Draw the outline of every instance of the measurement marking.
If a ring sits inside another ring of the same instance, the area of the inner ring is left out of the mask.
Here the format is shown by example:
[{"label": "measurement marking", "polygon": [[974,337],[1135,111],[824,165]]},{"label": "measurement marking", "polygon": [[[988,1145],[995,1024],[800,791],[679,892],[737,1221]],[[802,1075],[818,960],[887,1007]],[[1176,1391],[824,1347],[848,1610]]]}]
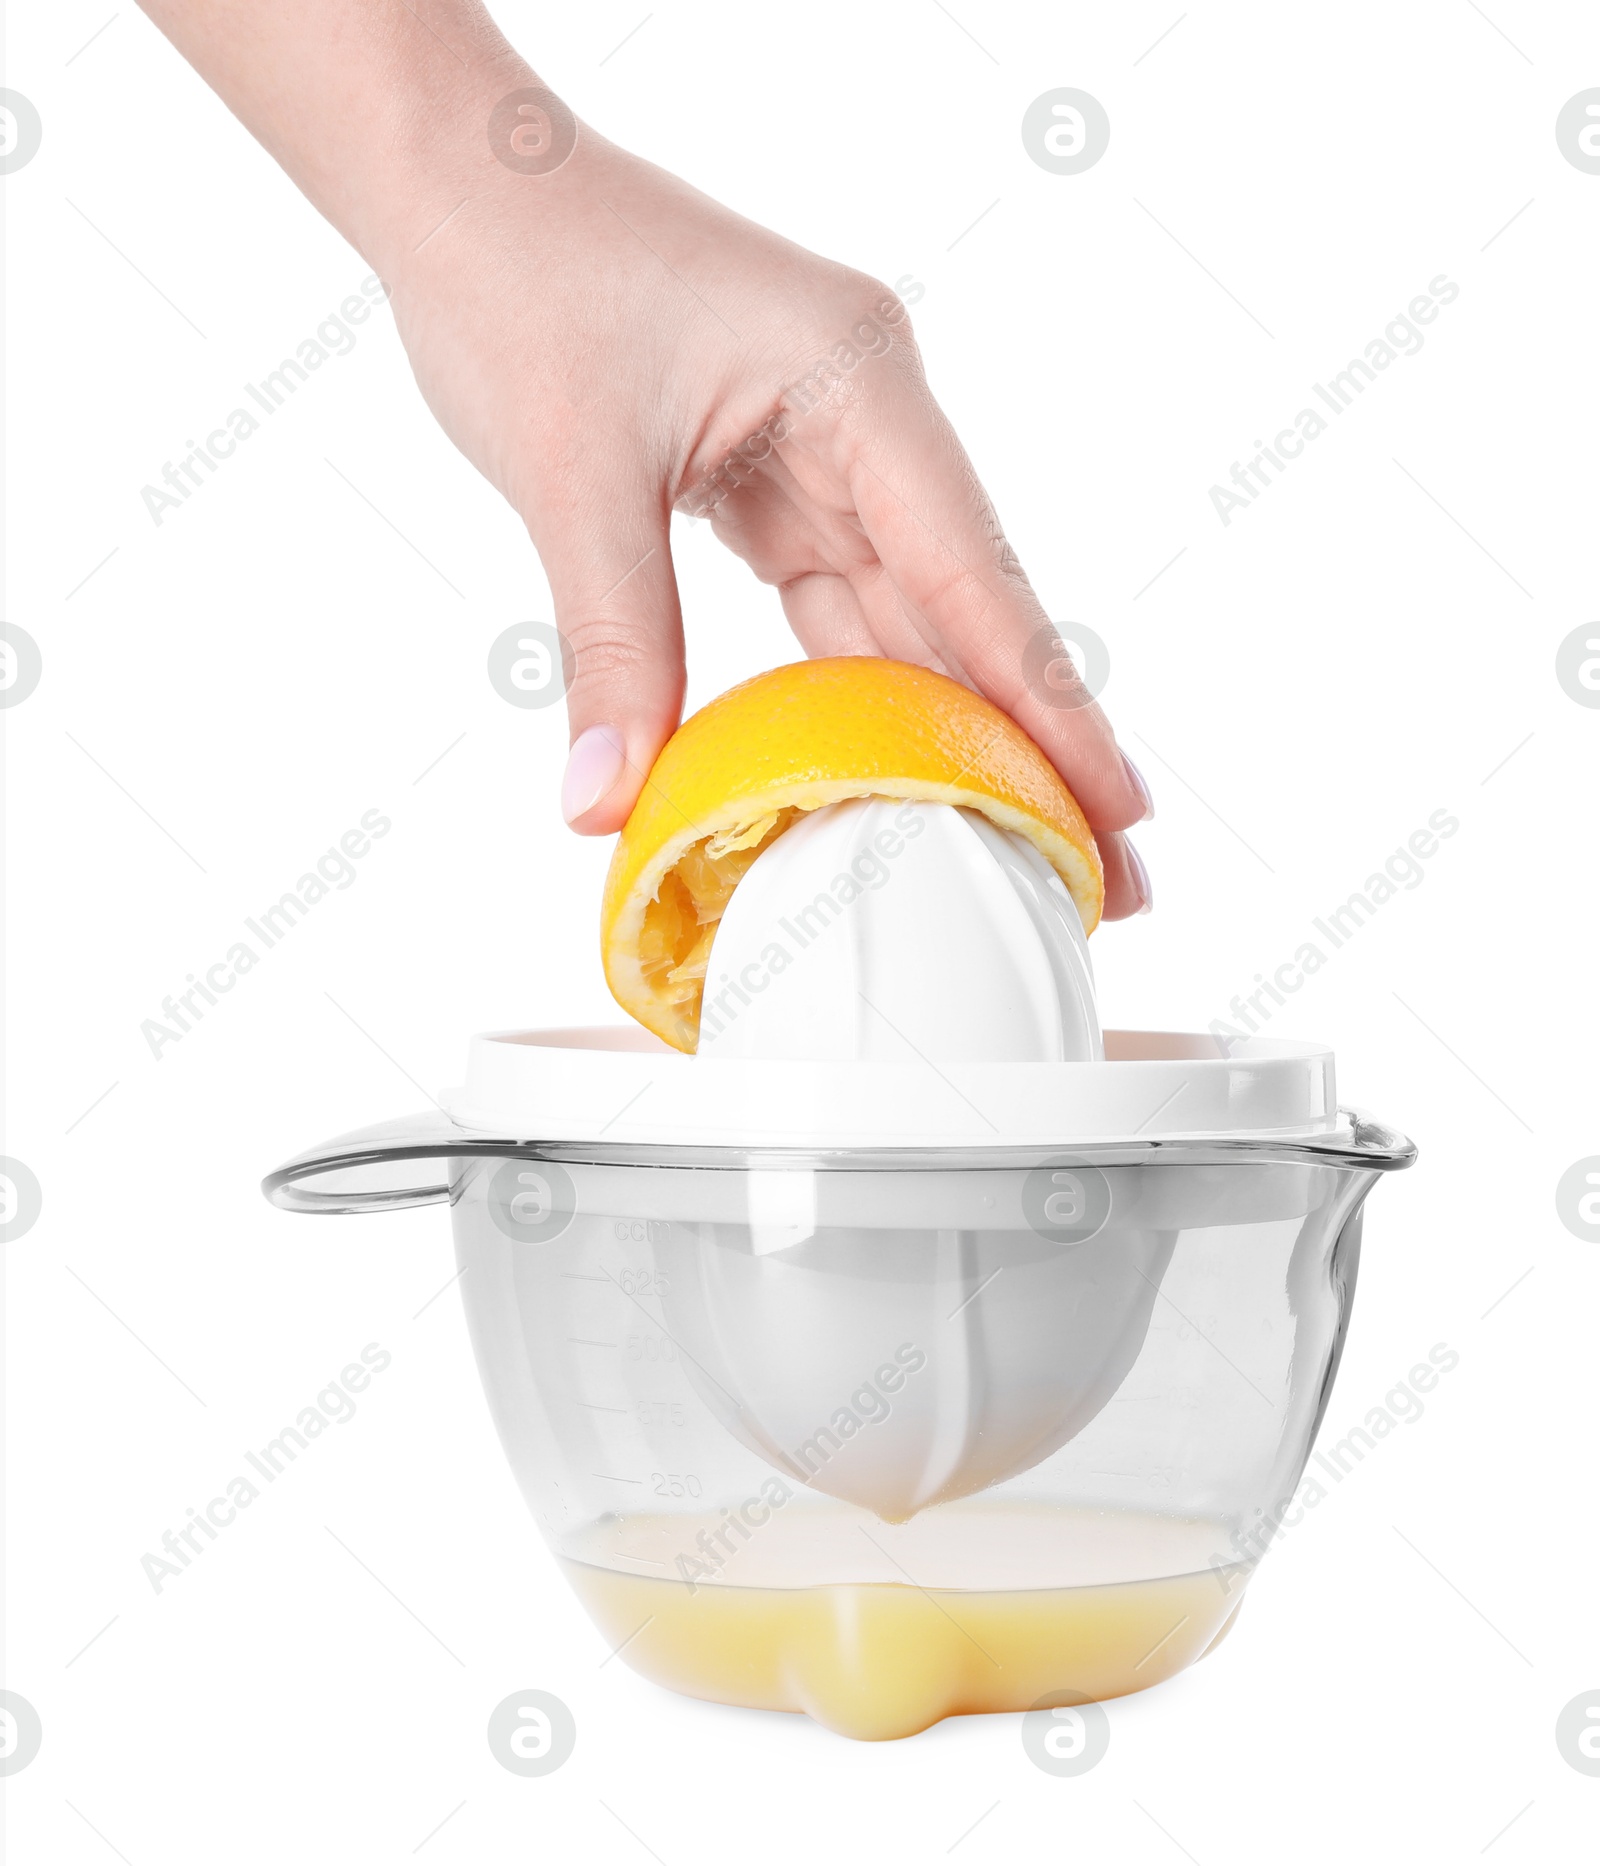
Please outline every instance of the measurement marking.
[{"label": "measurement marking", "polygon": [[601,1669],[623,1650],[651,1624],[656,1616],[652,1615],[622,1642],[609,1653],[606,1659],[602,1660],[598,1669]]},{"label": "measurement marking", "polygon": [[614,1551],[618,1558],[632,1560],[643,1564],[664,1567],[669,1565],[665,1562],[652,1558],[642,1557],[623,1551]]},{"label": "measurement marking", "polygon": [[654,1316],[633,1293],[625,1289],[618,1279],[607,1272],[607,1280],[649,1320],[673,1345],[679,1355],[693,1363],[707,1380],[721,1392],[735,1410],[739,1410],[740,1402],[666,1327],[664,1323]]},{"label": "measurement marking", "polygon": [[591,1473],[592,1476],[600,1481],[610,1481],[638,1485],[642,1484],[643,1480],[612,1476],[608,1474]]},{"label": "measurement marking", "polygon": [[589,1345],[603,1348],[616,1349],[619,1343],[599,1341],[586,1338],[566,1337],[567,1342],[577,1345]]},{"label": "measurement marking", "polygon": [[608,1412],[627,1416],[629,1409],[605,1405],[599,1403],[578,1401],[579,1405],[588,1409]]},{"label": "measurement marking", "polygon": [[1187,1623],[1190,1616],[1184,1615],[1157,1643],[1135,1666],[1135,1670],[1142,1668],[1174,1635],[1179,1630]]},{"label": "measurement marking", "polygon": [[1274,1407],[1274,1402],[1220,1347],[1217,1343],[1186,1314],[1168,1295],[1133,1265],[1137,1274],[1167,1303],[1185,1324],[1193,1330],[1196,1336],[1207,1343],[1269,1407]]},{"label": "measurement marking", "polygon": [[560,1277],[571,1280],[588,1280],[600,1282],[607,1282],[611,1280],[602,1274],[563,1272]]}]

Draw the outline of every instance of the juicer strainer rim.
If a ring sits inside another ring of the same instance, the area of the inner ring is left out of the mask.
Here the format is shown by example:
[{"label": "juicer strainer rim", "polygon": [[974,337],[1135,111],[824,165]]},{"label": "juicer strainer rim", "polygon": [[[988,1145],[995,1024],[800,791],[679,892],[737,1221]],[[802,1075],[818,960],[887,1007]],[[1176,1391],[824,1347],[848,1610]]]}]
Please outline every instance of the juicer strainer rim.
[{"label": "juicer strainer rim", "polygon": [[989,1147],[851,1148],[674,1145],[636,1142],[554,1141],[494,1135],[464,1128],[437,1111],[401,1118],[337,1138],[282,1165],[262,1181],[263,1196],[282,1210],[327,1215],[402,1209],[450,1200],[450,1182],[334,1194],[305,1189],[300,1182],[385,1162],[483,1158],[543,1159],[562,1164],[645,1170],[880,1172],[1026,1171],[1041,1167],[1117,1167],[1171,1162],[1197,1166],[1326,1165],[1376,1172],[1403,1170],[1415,1161],[1417,1149],[1411,1139],[1354,1108],[1340,1107],[1341,1129],[1328,1135],[1206,1135]]}]

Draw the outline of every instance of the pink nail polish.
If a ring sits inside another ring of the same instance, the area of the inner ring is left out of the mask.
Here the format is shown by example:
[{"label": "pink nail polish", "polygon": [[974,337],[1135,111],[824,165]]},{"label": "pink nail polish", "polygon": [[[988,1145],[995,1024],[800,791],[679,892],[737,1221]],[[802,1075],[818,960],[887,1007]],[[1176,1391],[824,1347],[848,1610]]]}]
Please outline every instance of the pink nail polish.
[{"label": "pink nail polish", "polygon": [[1153,890],[1147,868],[1132,843],[1124,839],[1124,847],[1133,875],[1140,902],[1137,913],[1148,914],[1153,907]]},{"label": "pink nail polish", "polygon": [[1121,754],[1127,774],[1142,798],[1145,806],[1143,816],[1138,820],[1145,821],[1150,820],[1155,815],[1153,799],[1147,783],[1142,774],[1124,750]]},{"label": "pink nail polish", "polygon": [[590,810],[610,792],[622,774],[625,764],[623,733],[611,725],[596,725],[586,729],[571,746],[562,784],[561,805],[564,818],[570,824]]}]

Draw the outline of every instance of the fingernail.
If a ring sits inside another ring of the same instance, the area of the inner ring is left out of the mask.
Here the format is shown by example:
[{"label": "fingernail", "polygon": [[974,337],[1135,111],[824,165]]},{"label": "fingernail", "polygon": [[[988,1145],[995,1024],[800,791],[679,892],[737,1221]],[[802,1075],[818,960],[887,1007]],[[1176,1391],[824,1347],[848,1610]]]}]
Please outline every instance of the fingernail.
[{"label": "fingernail", "polygon": [[616,727],[597,724],[586,729],[572,745],[563,778],[561,804],[564,819],[571,824],[591,809],[609,793],[622,774],[625,764],[623,735]]},{"label": "fingernail", "polygon": [[1143,821],[1150,820],[1155,815],[1153,800],[1149,787],[1141,772],[1124,750],[1121,755],[1128,776],[1141,796],[1145,806],[1143,815],[1139,820]]},{"label": "fingernail", "polygon": [[1131,866],[1140,904],[1137,910],[1139,914],[1149,914],[1153,905],[1153,890],[1148,871],[1142,859],[1133,845],[1124,838],[1124,847]]}]

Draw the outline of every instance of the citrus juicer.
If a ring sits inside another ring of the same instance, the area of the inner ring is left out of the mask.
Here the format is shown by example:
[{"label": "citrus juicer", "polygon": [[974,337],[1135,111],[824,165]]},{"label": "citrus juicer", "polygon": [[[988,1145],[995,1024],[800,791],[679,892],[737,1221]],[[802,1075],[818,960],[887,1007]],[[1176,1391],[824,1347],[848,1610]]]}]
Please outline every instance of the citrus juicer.
[{"label": "citrus juicer", "polygon": [[1029,843],[964,808],[864,798],[815,810],[762,850],[732,893],[709,951],[698,1054],[681,1054],[639,1028],[506,1032],[472,1039],[465,1081],[433,1112],[353,1133],[296,1157],[264,1182],[285,1209],[336,1214],[448,1201],[469,1328],[494,1419],[520,1486],[562,1568],[608,1639],[634,1669],[691,1696],[810,1715],[854,1737],[905,1736],[951,1714],[1114,1696],[1171,1677],[1220,1639],[1310,1453],[1349,1322],[1365,1197],[1381,1173],[1411,1164],[1408,1140],[1336,1102],[1332,1054],[1317,1044],[1256,1038],[1223,1052],[1210,1036],[1100,1030],[1083,927],[1066,889]]}]

